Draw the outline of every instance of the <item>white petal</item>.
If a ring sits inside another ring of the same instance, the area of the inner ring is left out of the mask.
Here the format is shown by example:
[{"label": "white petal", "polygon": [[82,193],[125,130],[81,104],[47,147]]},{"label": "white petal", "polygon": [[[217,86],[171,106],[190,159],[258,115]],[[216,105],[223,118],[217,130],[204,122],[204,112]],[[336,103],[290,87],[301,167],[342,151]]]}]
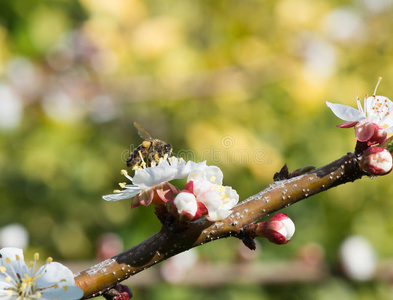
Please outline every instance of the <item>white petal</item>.
[{"label": "white petal", "polygon": [[[0,250],[1,257],[0,260],[0,266],[4,266],[8,269],[12,267],[16,272],[25,274],[26,273],[30,273],[25,263],[22,249],[10,247],[6,247]],[[11,260],[9,261],[11,262],[7,263],[7,259]],[[13,275],[11,272],[7,275]]]},{"label": "white petal", "polygon": [[183,160],[179,162],[179,159],[175,158],[171,158],[169,163],[166,161],[162,161],[159,165],[152,167],[144,169],[137,169],[133,178],[133,183],[138,186],[142,189],[146,189],[154,187],[162,183],[171,181],[171,180],[184,178],[194,169],[198,167],[198,165],[203,164],[203,163],[198,164],[194,162],[190,161],[186,163]]},{"label": "white petal", "polygon": [[281,221],[282,222],[284,226],[283,229],[279,230],[280,233],[284,235],[287,240],[291,239],[294,234],[295,230],[295,226],[293,222],[290,218],[288,218]]},{"label": "white petal", "polygon": [[191,214],[189,215],[195,216],[196,213],[198,208],[196,199],[195,195],[192,194],[187,192],[181,192],[175,197],[174,202],[175,205],[179,214],[186,213]]},{"label": "white petal", "polygon": [[201,166],[190,172],[188,176],[187,181],[206,180],[218,185],[222,184],[223,177],[223,173],[222,172],[218,167],[214,166]]},{"label": "white petal", "polygon": [[360,111],[353,108],[349,106],[334,103],[326,102],[327,105],[337,117],[345,121],[360,121],[360,120],[365,118],[364,113],[363,115]]},{"label": "white petal", "polygon": [[[51,299],[66,300],[79,299],[83,296],[83,292],[80,288],[75,286],[74,277],[72,273],[68,268],[61,264],[56,262],[53,262],[40,268],[41,269],[37,272],[42,274],[42,277],[36,278],[36,285],[40,290],[42,294],[42,299]],[[54,284],[56,284],[54,288]]]},{"label": "white petal", "polygon": [[130,199],[134,197],[141,192],[141,189],[137,187],[133,187],[135,188],[128,188],[119,192],[120,193],[116,193],[102,196],[103,199],[107,201],[115,201],[127,199]]}]

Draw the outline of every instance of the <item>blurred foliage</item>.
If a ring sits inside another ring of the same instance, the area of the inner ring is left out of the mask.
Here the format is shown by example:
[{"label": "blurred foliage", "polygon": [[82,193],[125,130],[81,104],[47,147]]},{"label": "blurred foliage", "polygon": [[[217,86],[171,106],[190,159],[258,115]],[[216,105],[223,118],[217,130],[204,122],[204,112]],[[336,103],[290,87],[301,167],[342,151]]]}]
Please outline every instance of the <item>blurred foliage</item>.
[{"label": "blurred foliage", "polygon": [[[325,105],[326,100],[355,106],[355,93],[372,93],[378,76],[384,77],[378,93],[391,98],[388,87],[393,85],[392,0],[324,1],[320,0],[170,1],[113,0],[45,1],[0,1],[0,227],[15,222],[25,225],[30,235],[30,250],[59,259],[82,259],[94,257],[97,239],[103,232],[112,231],[121,234],[126,247],[131,247],[157,231],[160,227],[151,207],[129,210],[130,202],[106,203],[100,196],[109,193],[123,180],[119,173],[129,152],[141,142],[131,122],[138,121],[156,137],[172,143],[178,156],[220,166],[224,173],[224,184],[234,186],[242,200],[266,187],[285,162],[291,170],[310,165],[321,166],[353,150],[355,142],[353,131],[335,128],[340,122]],[[263,242],[263,259],[287,259],[294,256],[307,242],[318,242],[323,246],[330,263],[335,264],[340,242],[350,234],[360,234],[368,238],[382,259],[390,257],[393,250],[393,210],[391,176],[371,180],[366,179],[328,191],[284,210],[295,221],[297,232],[290,244],[280,247]],[[281,299],[285,295],[292,299],[327,299],[325,295],[342,299],[382,299],[389,287],[368,287],[351,286],[339,280],[318,286],[288,287],[291,296],[281,289],[246,288],[247,290],[227,287],[209,294],[211,298]],[[193,289],[162,287],[146,291],[145,299],[163,299],[170,294],[172,299],[184,299],[188,295],[197,296]],[[212,259],[230,259],[232,242],[228,240],[199,248],[200,253]],[[208,292],[198,291],[204,300]]]}]

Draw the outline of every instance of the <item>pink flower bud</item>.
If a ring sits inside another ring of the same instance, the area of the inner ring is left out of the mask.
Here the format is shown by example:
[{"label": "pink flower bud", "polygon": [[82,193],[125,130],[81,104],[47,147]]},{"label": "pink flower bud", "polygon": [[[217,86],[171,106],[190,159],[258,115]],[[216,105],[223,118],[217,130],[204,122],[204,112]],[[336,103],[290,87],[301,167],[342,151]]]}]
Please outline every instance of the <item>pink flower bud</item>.
[{"label": "pink flower bud", "polygon": [[355,127],[355,135],[357,140],[361,142],[367,142],[368,146],[372,145],[379,144],[383,143],[386,139],[387,135],[387,133],[385,130],[375,123],[371,122],[359,122]]},{"label": "pink flower bud", "polygon": [[369,147],[363,154],[363,157],[360,162],[360,168],[365,172],[370,175],[384,175],[389,173],[392,169],[393,164],[392,157],[389,151],[383,148],[377,147]]},{"label": "pink flower bud", "polygon": [[290,241],[295,231],[295,226],[293,222],[285,213],[279,213],[274,216],[268,221],[257,224],[256,232],[258,236],[267,238],[271,242],[277,244],[284,244]]}]

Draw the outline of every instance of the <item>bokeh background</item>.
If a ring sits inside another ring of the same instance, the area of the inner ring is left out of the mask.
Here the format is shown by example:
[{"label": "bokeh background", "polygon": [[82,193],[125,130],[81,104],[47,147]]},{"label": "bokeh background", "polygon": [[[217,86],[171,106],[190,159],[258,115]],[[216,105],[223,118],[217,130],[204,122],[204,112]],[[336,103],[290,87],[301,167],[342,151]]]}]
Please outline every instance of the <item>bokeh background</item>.
[{"label": "bokeh background", "polygon": [[[323,1],[319,0],[218,0],[214,1],[70,0],[46,1],[0,0],[0,227],[0,246],[18,243],[25,248],[27,259],[35,252],[67,262],[94,261],[104,233],[114,233],[127,249],[157,232],[160,226],[150,206],[131,210],[129,201],[109,203],[101,199],[101,195],[111,193],[124,178],[119,174],[129,153],[141,140],[132,124],[137,120],[155,137],[172,143],[177,156],[220,166],[224,173],[224,184],[236,188],[242,200],[266,187],[285,162],[291,170],[310,165],[322,166],[353,150],[355,143],[353,130],[335,128],[340,122],[325,105],[325,100],[355,106],[356,92],[372,94],[378,77],[384,77],[377,93],[391,98],[393,79],[392,0]],[[213,286],[175,284],[162,273],[159,279],[150,284],[132,286],[136,299],[234,299],[241,297],[252,299],[392,299],[391,274],[387,271],[393,251],[393,191],[391,175],[371,180],[367,178],[327,191],[284,210],[296,223],[296,234],[289,244],[280,247],[261,240],[256,254],[243,253],[237,240],[223,239],[196,249],[197,263],[191,269],[203,264],[228,266],[249,263],[272,267],[269,271],[277,280],[273,283],[266,279],[239,282],[230,280],[231,270],[218,276],[229,276],[228,280]],[[299,274],[302,270],[290,265],[295,261],[319,267],[324,276],[292,282],[285,273],[275,276],[281,268]],[[371,266],[364,277],[342,272],[340,255],[345,249],[347,257],[360,257],[355,266]],[[345,248],[342,242],[355,234],[361,242]]]}]

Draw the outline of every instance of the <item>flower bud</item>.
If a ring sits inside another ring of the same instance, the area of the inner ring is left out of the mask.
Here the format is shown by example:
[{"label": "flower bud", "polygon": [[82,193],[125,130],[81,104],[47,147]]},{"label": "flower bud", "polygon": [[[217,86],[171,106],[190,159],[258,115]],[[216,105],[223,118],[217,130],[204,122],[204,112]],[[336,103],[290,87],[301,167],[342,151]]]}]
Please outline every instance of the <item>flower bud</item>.
[{"label": "flower bud", "polygon": [[290,241],[295,231],[295,226],[293,222],[285,213],[279,213],[274,216],[268,221],[257,224],[256,232],[257,236],[267,238],[271,242],[277,244],[284,244]]},{"label": "flower bud", "polygon": [[131,299],[133,295],[131,290],[128,286],[120,284],[119,284],[114,287],[106,291],[103,295],[105,299],[110,300],[127,300]]},{"label": "flower bud", "polygon": [[384,175],[389,173],[392,169],[393,164],[392,157],[391,153],[387,150],[383,148],[378,147],[374,146],[376,147],[371,147],[364,151],[363,156],[360,162],[360,168],[366,173],[370,175]]},{"label": "flower bud", "polygon": [[362,142],[366,142],[369,146],[371,145],[380,144],[386,141],[387,136],[387,132],[381,127],[375,123],[371,122],[359,122],[355,127],[355,135],[358,141]]},{"label": "flower bud", "polygon": [[198,211],[198,206],[197,201],[195,195],[187,191],[182,191],[176,196],[174,200],[174,204],[181,219],[193,220],[196,216]]}]

